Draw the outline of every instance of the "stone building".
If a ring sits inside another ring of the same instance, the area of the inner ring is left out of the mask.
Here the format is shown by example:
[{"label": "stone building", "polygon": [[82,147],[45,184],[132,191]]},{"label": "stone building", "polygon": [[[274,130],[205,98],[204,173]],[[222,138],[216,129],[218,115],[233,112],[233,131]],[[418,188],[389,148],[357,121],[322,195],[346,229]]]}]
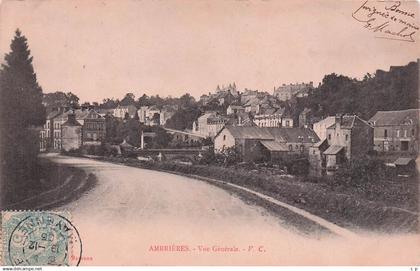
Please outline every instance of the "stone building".
[{"label": "stone building", "polygon": [[283,158],[297,155],[307,157],[309,149],[313,144],[320,140],[311,129],[301,128],[281,128],[267,127],[263,128],[259,127],[230,126],[224,127],[217,135],[214,140],[214,148],[216,152],[221,152],[228,148],[235,147],[239,152],[243,161],[269,160],[274,161]]},{"label": "stone building", "polygon": [[104,140],[106,135],[105,118],[100,116],[96,111],[92,110],[90,110],[87,115],[84,119],[83,128],[83,145],[92,144],[99,144]]},{"label": "stone building", "polygon": [[288,85],[284,84],[283,85],[278,87],[279,88],[274,88],[274,93],[272,94],[280,100],[283,101],[289,100],[299,94],[299,95],[303,97],[309,92],[313,89],[313,82],[308,82],[310,83],[306,83],[286,84]]},{"label": "stone building", "polygon": [[317,122],[313,124],[313,129],[320,139],[321,140],[322,140],[326,139],[327,135],[327,128],[334,124],[336,120],[334,116],[330,116]]},{"label": "stone building", "polygon": [[229,119],[220,115],[216,112],[207,112],[201,116],[197,119],[197,124],[193,124],[193,132],[195,132],[203,136],[213,138],[225,125],[229,120]]},{"label": "stone building", "polygon": [[419,119],[420,109],[406,109],[408,110],[392,111],[379,111],[368,121],[374,128],[374,150],[381,152],[395,152],[418,153],[419,149]]},{"label": "stone building", "polygon": [[[335,116],[335,123],[330,126],[326,130],[326,144],[319,144],[319,146],[314,145],[310,151],[310,161],[317,164],[324,164],[327,170],[334,171],[341,163],[362,157],[373,150],[373,128],[369,123],[355,115]],[[325,146],[329,146],[324,151]],[[311,166],[316,167],[313,163]]]},{"label": "stone building", "polygon": [[46,121],[43,127],[40,131],[40,151],[46,151],[52,149],[54,146],[54,138],[55,140],[54,133],[54,119],[63,112],[61,111],[51,111],[46,117]]},{"label": "stone building", "polygon": [[281,127],[282,125],[282,120],[284,112],[284,108],[280,108],[278,109],[274,108],[270,108],[265,110],[259,114],[256,114],[253,119],[254,123],[259,127]]},{"label": "stone building", "polygon": [[132,118],[134,117],[137,111],[137,109],[134,105],[130,105],[124,106],[118,105],[114,110],[113,114],[114,116],[115,117],[123,119],[124,118],[126,113],[128,113],[129,117]]},{"label": "stone building", "polygon": [[76,120],[76,116],[73,112],[68,114],[67,113],[68,120],[61,125],[62,135],[61,133],[62,138],[61,139],[62,149],[66,151],[69,151],[73,149],[77,149],[81,147],[82,143],[82,125]]}]

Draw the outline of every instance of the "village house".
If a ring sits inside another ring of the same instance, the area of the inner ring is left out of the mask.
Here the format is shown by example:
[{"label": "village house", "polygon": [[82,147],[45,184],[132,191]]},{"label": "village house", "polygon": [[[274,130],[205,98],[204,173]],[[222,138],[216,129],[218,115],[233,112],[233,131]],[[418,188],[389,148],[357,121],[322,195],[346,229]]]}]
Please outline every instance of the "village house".
[{"label": "village house", "polygon": [[82,144],[82,125],[76,120],[76,116],[75,113],[71,112],[67,114],[68,119],[61,126],[62,131],[61,146],[63,150],[68,151],[80,148]]},{"label": "village house", "polygon": [[225,125],[229,120],[229,119],[225,117],[220,115],[219,113],[211,111],[212,112],[207,112],[205,113],[197,119],[196,123],[193,124],[193,133],[197,133],[200,135],[207,137],[213,138]]},{"label": "village house", "polygon": [[137,109],[134,105],[130,105],[124,106],[119,105],[114,109],[113,116],[117,118],[121,118],[121,119],[125,118],[126,113],[128,113],[129,117],[132,118],[134,117],[137,111]]},{"label": "village house", "polygon": [[299,127],[305,127],[307,128],[312,126],[311,119],[311,109],[307,108],[303,108],[305,109],[299,114]]},{"label": "village house", "polygon": [[287,128],[291,128],[294,127],[294,118],[292,116],[288,115],[284,115],[283,114],[282,119],[281,127]]},{"label": "village house", "polygon": [[307,83],[285,84],[274,89],[274,91],[273,95],[279,99],[281,101],[285,101],[289,100],[293,97],[296,97],[296,95],[303,97],[310,91],[313,89],[313,82],[311,82]]},{"label": "village house", "polygon": [[245,108],[241,105],[238,105],[233,104],[229,105],[226,111],[227,116],[228,115],[231,115],[245,112]]},{"label": "village house", "polygon": [[163,126],[164,126],[169,119],[176,113],[176,110],[174,108],[168,107],[163,107],[160,113],[160,125]]},{"label": "village house", "polygon": [[270,109],[263,110],[260,114],[256,114],[253,119],[254,123],[259,127],[281,127],[282,123],[282,119],[284,112],[284,108],[274,109],[276,108],[268,108]]},{"label": "village house", "polygon": [[105,124],[105,118],[99,115],[94,109],[88,110],[76,109],[78,110],[69,110],[65,112],[60,113],[50,120],[51,134],[51,150],[58,151],[62,150],[62,126],[68,119],[68,115],[70,114],[74,115],[76,120],[83,128],[83,132],[82,137],[83,139],[82,144],[99,144],[99,142],[105,138],[106,131]]},{"label": "village house", "polygon": [[321,140],[323,140],[327,138],[327,128],[331,126],[335,123],[336,120],[334,116],[330,116],[326,118],[314,123],[313,125],[313,129],[320,139]]},{"label": "village house", "polygon": [[167,128],[163,128],[167,131],[166,132],[172,135],[172,142],[175,143],[183,143],[187,144],[202,143],[206,138],[207,137],[198,134],[187,131],[183,131]]},{"label": "village house", "polygon": [[[355,115],[346,115],[342,116],[335,116],[335,122],[331,126],[327,127],[326,132],[327,136],[325,140],[328,145],[322,144],[313,146],[310,151],[310,159],[314,164],[311,166],[316,167],[320,164],[325,165],[327,171],[333,171],[341,164],[347,161],[361,157],[369,153],[373,148],[373,127],[364,120]],[[324,151],[319,148],[329,146]]]},{"label": "village house", "polygon": [[243,93],[241,94],[240,101],[241,104],[245,104],[251,99],[256,98],[259,92],[256,90],[245,89]]},{"label": "village house", "polygon": [[171,118],[176,112],[176,108],[171,106],[165,106],[160,109],[155,105],[151,105],[153,106],[142,106],[138,109],[137,113],[139,118],[139,122],[146,125],[151,126],[159,126],[157,125],[163,126],[166,124],[167,120]]},{"label": "village house", "polygon": [[199,99],[199,103],[202,105],[207,105],[209,103],[210,99],[211,93],[207,94],[209,95],[205,94],[201,95]]},{"label": "village house", "polygon": [[391,111],[379,111],[368,121],[374,128],[374,150],[385,153],[390,152],[395,152],[418,153],[419,149],[419,140],[418,136],[419,130],[419,119],[420,109],[407,109],[409,110]]},{"label": "village house", "polygon": [[54,145],[54,118],[61,114],[63,112],[61,111],[51,111],[46,117],[46,121],[44,125],[43,124],[43,129],[40,130],[40,151],[46,151],[53,147]]},{"label": "village house", "polygon": [[320,140],[311,129],[301,128],[281,128],[267,127],[263,128],[259,127],[247,127],[233,126],[227,125],[217,135],[214,140],[214,148],[216,152],[221,152],[228,148],[235,147],[239,152],[243,161],[248,161],[269,160],[274,161],[296,155],[307,157],[309,149],[313,144]]},{"label": "village house", "polygon": [[85,145],[94,144],[99,145],[105,139],[106,131],[105,122],[105,118],[101,116],[94,110],[89,110],[87,115],[85,116],[83,120],[82,131],[83,131],[82,138],[82,144]]}]

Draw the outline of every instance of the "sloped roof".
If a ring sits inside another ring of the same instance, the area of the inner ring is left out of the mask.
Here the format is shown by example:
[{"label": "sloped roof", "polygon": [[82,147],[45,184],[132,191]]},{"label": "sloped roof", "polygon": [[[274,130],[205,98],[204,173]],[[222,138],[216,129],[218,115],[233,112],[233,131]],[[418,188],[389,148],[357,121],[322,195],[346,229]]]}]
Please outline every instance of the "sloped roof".
[{"label": "sloped roof", "polygon": [[319,147],[323,144],[327,142],[327,139],[323,139],[325,140],[319,141],[312,146],[318,148]]},{"label": "sloped roof", "polygon": [[61,125],[63,126],[83,126],[74,118],[70,117],[71,118],[67,118],[69,119]]},{"label": "sloped roof", "polygon": [[403,123],[405,122],[403,121],[411,120],[415,123],[419,123],[419,118],[420,110],[418,109],[406,109],[408,110],[392,111],[379,111],[368,121],[374,126],[384,126],[399,125]]},{"label": "sloped roof", "polygon": [[319,141],[318,137],[312,129],[306,128],[284,128],[274,127],[238,126],[232,126],[228,125],[223,129],[228,129],[234,138],[247,139],[273,140],[287,142],[315,143]]},{"label": "sloped roof", "polygon": [[91,110],[84,110],[78,109],[76,110],[70,110],[63,113],[58,116],[57,117],[58,120],[67,120],[70,113],[74,112],[75,116],[77,120],[83,120],[88,117]]},{"label": "sloped roof", "polygon": [[277,142],[275,141],[265,141],[261,140],[260,143],[269,150],[272,151],[288,151],[286,144]]},{"label": "sloped roof", "polygon": [[252,126],[225,126],[224,130],[225,128],[226,130],[227,128],[234,138],[249,139],[257,139],[274,140],[274,136],[269,132],[267,128],[263,128]]},{"label": "sloped roof", "polygon": [[53,111],[49,113],[46,117],[46,119],[52,119],[61,114],[63,112],[57,111]]},{"label": "sloped roof", "polygon": [[202,115],[197,118],[199,119],[208,119],[208,118],[217,114],[216,112],[207,112]]},{"label": "sloped roof", "polygon": [[415,159],[409,158],[401,157],[397,159],[394,163],[396,165],[407,165],[412,161]]},{"label": "sloped roof", "polygon": [[344,149],[344,147],[343,146],[333,145],[331,146],[323,152],[325,153],[323,154],[330,155],[335,155],[339,153],[340,151]]},{"label": "sloped roof", "polygon": [[274,128],[267,128],[265,129],[269,129],[276,139],[282,138],[285,142],[290,142],[313,143],[318,142],[319,138],[313,130],[309,128],[276,128],[272,127]]},{"label": "sloped roof", "polygon": [[[371,126],[368,122],[362,119],[356,115],[345,115],[341,117],[341,123],[340,127],[344,129],[352,129],[355,125],[358,122],[368,126]],[[326,129],[335,128],[337,123],[335,123],[328,127]]]}]

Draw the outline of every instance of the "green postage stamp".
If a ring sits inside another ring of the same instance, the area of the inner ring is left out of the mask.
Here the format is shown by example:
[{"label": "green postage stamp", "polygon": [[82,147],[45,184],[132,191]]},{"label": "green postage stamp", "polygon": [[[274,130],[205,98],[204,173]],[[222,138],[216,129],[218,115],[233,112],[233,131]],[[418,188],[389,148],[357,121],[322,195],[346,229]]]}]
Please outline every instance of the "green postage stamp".
[{"label": "green postage stamp", "polygon": [[79,233],[70,220],[70,214],[66,212],[34,211],[5,211],[1,213],[1,239],[2,243],[1,252],[1,261],[2,265],[13,266],[44,266],[48,265],[59,266],[78,265],[80,262],[72,262],[69,260],[73,255],[80,260],[82,251],[82,245]]}]

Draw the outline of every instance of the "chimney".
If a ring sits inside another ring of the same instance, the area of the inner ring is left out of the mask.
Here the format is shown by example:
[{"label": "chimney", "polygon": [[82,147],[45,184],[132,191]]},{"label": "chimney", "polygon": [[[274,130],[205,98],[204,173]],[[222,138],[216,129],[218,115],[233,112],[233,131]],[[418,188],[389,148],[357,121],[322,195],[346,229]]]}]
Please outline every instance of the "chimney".
[{"label": "chimney", "polygon": [[341,114],[336,114],[335,119],[335,120],[336,127],[341,127],[342,122],[343,118],[343,115]]}]

